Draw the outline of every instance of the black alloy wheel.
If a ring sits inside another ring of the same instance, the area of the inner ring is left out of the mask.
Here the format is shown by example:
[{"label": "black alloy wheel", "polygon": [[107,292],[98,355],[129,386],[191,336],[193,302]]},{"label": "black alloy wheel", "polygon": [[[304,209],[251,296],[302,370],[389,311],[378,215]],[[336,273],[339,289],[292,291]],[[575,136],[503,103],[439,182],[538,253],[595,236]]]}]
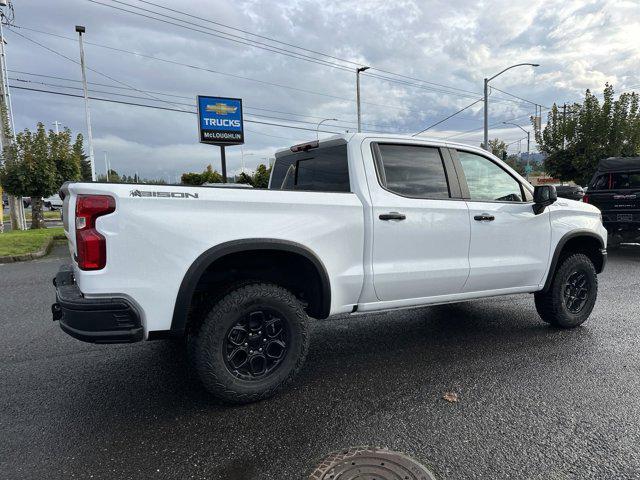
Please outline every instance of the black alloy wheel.
[{"label": "black alloy wheel", "polygon": [[549,286],[544,290],[535,293],[535,307],[543,321],[560,328],[574,328],[585,322],[589,317],[595,305],[598,288],[598,280],[595,268],[591,259],[583,253],[573,253],[562,257],[559,261]]},{"label": "black alloy wheel", "polygon": [[205,389],[224,402],[242,404],[261,400],[269,397],[291,382],[302,367],[307,353],[309,337],[308,330],[308,317],[303,306],[296,296],[283,287],[271,283],[251,282],[230,288],[227,293],[203,307],[201,324],[190,331],[188,339],[190,362],[195,369]]},{"label": "black alloy wheel", "polygon": [[579,314],[586,304],[589,297],[590,289],[590,283],[586,272],[582,271],[575,271],[569,275],[565,283],[563,295],[567,310],[573,314]]},{"label": "black alloy wheel", "polygon": [[226,336],[224,357],[226,366],[230,373],[243,380],[254,380],[263,378],[271,374],[280,366],[288,351],[290,335],[286,321],[283,321],[281,314],[271,308],[261,307],[241,316],[238,320],[228,331]]}]

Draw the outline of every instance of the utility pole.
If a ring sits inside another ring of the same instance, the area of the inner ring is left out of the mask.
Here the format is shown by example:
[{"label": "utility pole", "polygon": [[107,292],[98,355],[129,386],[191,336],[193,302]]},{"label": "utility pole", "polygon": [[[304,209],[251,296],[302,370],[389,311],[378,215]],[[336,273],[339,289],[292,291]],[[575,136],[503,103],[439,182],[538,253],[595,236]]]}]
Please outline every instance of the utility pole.
[{"label": "utility pole", "polygon": [[54,128],[54,132],[55,130],[56,135],[59,134],[59,130],[60,122],[58,122],[57,120],[53,122]]},{"label": "utility pole", "polygon": [[[3,26],[6,16],[0,10],[0,97],[2,118],[0,120],[0,138],[2,150],[12,143],[14,135],[14,125],[8,80],[6,62],[5,41],[4,37]],[[9,194],[8,198],[11,226],[13,230],[25,230],[27,226],[24,211],[24,207],[22,197],[17,197]],[[6,7],[6,3],[0,5]]]},{"label": "utility pole", "polygon": [[357,113],[357,131],[361,133],[361,110],[360,89],[360,73],[361,73],[369,69],[371,67],[365,66],[356,68],[356,91]]},{"label": "utility pole", "polygon": [[104,151],[104,158],[106,173],[106,181],[109,182],[109,166],[107,157],[107,153],[108,152]]},{"label": "utility pole", "polygon": [[567,149],[566,148],[566,118],[567,106],[565,102],[563,105],[563,150]]},{"label": "utility pole", "polygon": [[79,36],[80,59],[85,106],[85,112],[87,127],[87,132],[89,151],[89,157],[91,169],[92,181],[96,182],[95,164],[92,134],[90,113],[87,82],[86,75],[83,42],[83,34],[86,30],[84,26],[76,26],[75,29]]}]

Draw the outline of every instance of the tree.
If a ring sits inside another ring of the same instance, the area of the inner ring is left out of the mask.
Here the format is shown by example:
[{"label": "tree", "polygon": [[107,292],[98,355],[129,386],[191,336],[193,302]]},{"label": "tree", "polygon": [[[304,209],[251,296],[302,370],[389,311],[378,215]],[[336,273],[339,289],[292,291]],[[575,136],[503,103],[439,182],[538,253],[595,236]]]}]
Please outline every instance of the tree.
[{"label": "tree", "polygon": [[[502,140],[497,138],[489,141],[489,147],[492,154],[502,159],[506,157],[507,147],[506,143]],[[484,143],[480,143],[481,148],[484,148]]]},{"label": "tree", "polygon": [[253,185],[253,178],[245,172],[241,172],[236,178],[236,183],[241,184],[246,184]]},{"label": "tree", "polygon": [[56,164],[51,155],[47,134],[42,123],[38,123],[35,134],[27,129],[17,134],[15,142],[4,149],[5,163],[0,170],[0,182],[9,194],[20,196],[31,196],[32,202],[32,229],[43,228],[45,227],[42,211],[42,197],[50,196],[59,188]]},{"label": "tree", "polygon": [[261,188],[265,189],[268,188],[271,171],[271,167],[267,168],[264,164],[259,164],[252,178],[253,182],[252,185],[256,188]]},{"label": "tree", "polygon": [[58,188],[68,181],[76,181],[81,179],[81,167],[80,160],[74,152],[71,142],[71,133],[70,129],[66,128],[61,133],[56,133],[50,129],[48,138],[50,154],[55,164],[56,170]]},{"label": "tree", "polygon": [[600,160],[612,156],[634,156],[640,154],[640,126],[639,97],[635,92],[621,94],[618,99],[614,99],[614,88],[606,83],[602,102],[587,89],[582,103],[566,104],[559,108],[555,103],[548,114],[547,123],[542,131],[536,129],[536,140],[542,152],[547,154],[545,169],[548,174],[563,181],[573,180],[580,184],[586,184],[594,173]]},{"label": "tree", "polygon": [[15,142],[4,149],[5,163],[0,170],[0,182],[9,194],[20,196],[30,196],[32,205],[32,229],[45,228],[43,213],[43,197],[47,197],[58,191],[64,182],[80,179],[80,165],[71,145],[71,133],[68,128],[58,134],[51,131],[47,134],[43,124],[38,122],[35,134],[26,129],[16,135]]},{"label": "tree", "polygon": [[183,173],[181,176],[181,182],[184,184],[197,186],[206,183],[222,183],[222,176],[218,172],[213,169],[211,165],[208,165],[204,171],[200,174],[191,172],[187,173]]},{"label": "tree", "polygon": [[72,147],[73,155],[76,160],[80,165],[80,179],[84,182],[91,182],[92,180],[91,166],[90,161],[88,156],[84,154],[83,145],[83,138],[82,134],[77,134],[76,139]]}]

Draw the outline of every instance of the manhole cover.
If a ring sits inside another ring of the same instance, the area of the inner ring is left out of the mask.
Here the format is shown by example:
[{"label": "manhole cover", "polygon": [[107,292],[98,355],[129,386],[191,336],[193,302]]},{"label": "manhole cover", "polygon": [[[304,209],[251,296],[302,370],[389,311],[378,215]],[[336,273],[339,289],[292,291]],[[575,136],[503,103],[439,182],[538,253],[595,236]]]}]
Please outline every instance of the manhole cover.
[{"label": "manhole cover", "polygon": [[310,476],[308,480],[435,480],[435,475],[411,458],[401,453],[388,450],[383,448],[367,447],[355,447],[328,455]]}]

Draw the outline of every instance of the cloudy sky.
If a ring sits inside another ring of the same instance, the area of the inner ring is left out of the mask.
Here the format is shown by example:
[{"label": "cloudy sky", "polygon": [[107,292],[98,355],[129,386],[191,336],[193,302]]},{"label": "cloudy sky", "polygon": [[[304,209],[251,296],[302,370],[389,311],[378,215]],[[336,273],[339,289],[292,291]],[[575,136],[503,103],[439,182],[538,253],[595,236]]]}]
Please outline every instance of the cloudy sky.
[{"label": "cloudy sky", "polygon": [[[196,94],[242,97],[245,105],[245,146],[227,148],[230,172],[240,170],[243,156],[246,168],[253,168],[280,147],[314,138],[317,122],[328,117],[340,120],[323,122],[323,131],[355,131],[355,69],[358,64],[373,67],[362,76],[363,121],[365,131],[415,133],[481,98],[483,78],[519,62],[540,63],[540,68],[518,67],[493,80],[496,88],[547,107],[579,99],[587,88],[600,93],[606,81],[612,83],[618,92],[640,87],[640,2],[617,0],[395,0],[269,0],[186,0],[170,3],[165,0],[35,0],[15,2],[15,28],[5,29],[10,82],[11,86],[81,95],[76,25],[86,25],[86,54],[91,96],[160,107],[174,111],[98,101],[90,101],[97,171],[104,172],[104,151],[117,172],[172,180],[183,171],[201,171],[209,162],[219,169],[219,149],[197,143],[197,121],[193,113]],[[12,95],[16,129],[33,128],[39,120],[52,129],[55,120],[77,132],[86,131],[83,99],[13,88]],[[509,151],[517,152],[522,131],[500,124],[509,120],[527,127],[535,105],[492,89],[490,109],[491,138],[499,137],[512,144]],[[482,102],[428,131],[429,136],[479,144],[482,136]]]}]

